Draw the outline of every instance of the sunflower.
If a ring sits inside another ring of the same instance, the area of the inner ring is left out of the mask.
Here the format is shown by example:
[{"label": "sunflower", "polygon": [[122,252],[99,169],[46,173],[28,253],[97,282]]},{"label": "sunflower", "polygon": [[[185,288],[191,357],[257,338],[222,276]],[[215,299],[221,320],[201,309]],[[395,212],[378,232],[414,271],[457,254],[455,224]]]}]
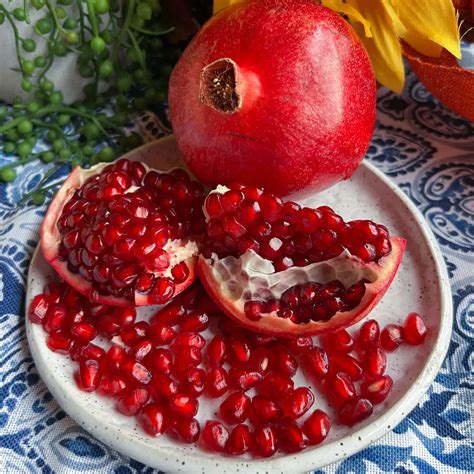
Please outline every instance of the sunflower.
[{"label": "sunflower", "polygon": [[[371,59],[378,82],[399,94],[403,87],[405,74],[402,56],[402,40],[423,55],[431,57],[439,57],[444,48],[457,58],[461,58],[459,30],[456,13],[451,0],[320,0],[323,5],[345,16],[351,24],[364,44]],[[214,0],[214,13],[219,10],[240,0]]]}]

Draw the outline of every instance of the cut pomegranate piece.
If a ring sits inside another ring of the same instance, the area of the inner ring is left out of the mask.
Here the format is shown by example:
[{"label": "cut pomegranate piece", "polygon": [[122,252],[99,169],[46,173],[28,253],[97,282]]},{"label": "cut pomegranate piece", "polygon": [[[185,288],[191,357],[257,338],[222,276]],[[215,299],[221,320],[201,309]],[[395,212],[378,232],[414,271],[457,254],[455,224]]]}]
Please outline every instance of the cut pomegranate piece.
[{"label": "cut pomegranate piece", "polygon": [[207,447],[214,451],[224,451],[226,447],[229,437],[229,433],[225,426],[220,422],[210,420],[212,421],[207,421],[202,433],[202,440],[206,443]]},{"label": "cut pomegranate piece", "polygon": [[402,327],[394,324],[388,324],[382,331],[380,337],[380,341],[381,345],[385,351],[392,352],[396,350],[400,345],[403,341]]},{"label": "cut pomegranate piece", "polygon": [[[220,186],[209,195],[205,202],[207,233],[203,253],[198,260],[197,272],[207,292],[227,315],[241,325],[255,332],[284,337],[294,337],[338,331],[359,321],[377,304],[391,283],[399,266],[406,243],[403,238],[389,237],[386,227],[368,221],[345,222],[328,207],[293,209],[294,224],[286,220],[284,205],[273,196],[260,192],[255,200],[246,197],[246,187],[240,186],[229,190]],[[237,190],[245,197],[233,206],[217,205]],[[344,351],[348,352],[353,338],[349,337]]]},{"label": "cut pomegranate piece", "polygon": [[238,391],[231,394],[221,403],[220,408],[220,416],[226,423],[231,424],[235,424],[244,422],[247,418],[249,414],[251,407],[251,401],[249,397],[242,392]]},{"label": "cut pomegranate piece", "polygon": [[303,428],[304,434],[307,436],[309,445],[315,445],[321,443],[327,436],[330,430],[331,425],[330,420],[327,414],[321,410],[317,409],[308,417],[304,423]]},{"label": "cut pomegranate piece", "polygon": [[405,321],[403,329],[403,337],[406,342],[411,345],[418,345],[422,344],[425,340],[428,334],[428,332],[423,320],[418,313],[413,312],[409,313]]},{"label": "cut pomegranate piece", "polygon": [[166,426],[166,411],[161,405],[151,403],[143,407],[141,411],[137,417],[139,423],[145,432],[152,436],[158,437],[164,433]]},{"label": "cut pomegranate piece", "polygon": [[264,457],[269,457],[273,455],[277,451],[278,447],[278,439],[276,429],[270,425],[266,425],[261,427],[257,427],[254,433],[254,452],[257,456]]},{"label": "cut pomegranate piece", "polygon": [[393,381],[391,377],[387,375],[382,375],[377,377],[372,380],[365,382],[361,384],[361,393],[363,397],[364,397],[374,404],[382,403],[387,397],[391,390],[393,385]]},{"label": "cut pomegranate piece", "polygon": [[165,173],[147,169],[144,164],[122,159],[113,164],[99,165],[87,170],[77,167],[63,184],[53,200],[43,221],[41,229],[41,244],[44,257],[66,282],[92,301],[122,306],[160,304],[166,303],[190,285],[195,278],[194,268],[198,249],[197,241],[205,226],[201,209],[205,194],[201,185],[192,181],[183,170],[175,170]]},{"label": "cut pomegranate piece", "polygon": [[195,419],[178,418],[176,419],[172,419],[167,430],[167,432],[177,439],[185,443],[192,443],[196,442],[199,438],[201,429],[199,422]]},{"label": "cut pomegranate piece", "polygon": [[235,426],[230,434],[228,441],[226,445],[226,451],[231,454],[238,455],[243,454],[249,450],[252,442],[252,435],[248,426],[243,424],[239,424]]},{"label": "cut pomegranate piece", "polygon": [[303,450],[307,444],[302,430],[298,423],[291,419],[286,417],[278,423],[278,430],[279,446],[283,451],[291,453],[297,452]]}]

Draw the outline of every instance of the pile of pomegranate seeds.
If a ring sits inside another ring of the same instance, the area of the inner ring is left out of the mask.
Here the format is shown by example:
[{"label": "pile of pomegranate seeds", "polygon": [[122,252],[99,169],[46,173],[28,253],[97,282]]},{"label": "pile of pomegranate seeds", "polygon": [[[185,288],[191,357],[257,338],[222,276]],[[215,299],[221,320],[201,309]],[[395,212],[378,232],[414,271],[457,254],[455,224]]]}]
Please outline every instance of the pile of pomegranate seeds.
[{"label": "pile of pomegranate seeds", "polygon": [[[126,416],[135,416],[142,429],[151,436],[166,434],[185,443],[200,442],[204,449],[235,455],[247,453],[259,457],[269,457],[277,452],[294,453],[321,442],[327,437],[333,423],[352,426],[371,416],[374,405],[382,403],[389,395],[393,385],[393,379],[386,373],[386,351],[393,351],[402,343],[417,345],[423,343],[427,336],[427,329],[418,313],[409,313],[403,327],[388,324],[381,332],[376,320],[365,321],[355,336],[344,330],[319,338],[319,347],[309,336],[288,340],[255,334],[239,327],[219,312],[200,286],[194,285],[153,316],[150,321],[137,321],[134,307],[115,307],[91,303],[70,287],[60,283],[53,283],[33,299],[29,309],[29,317],[32,322],[44,326],[50,350],[68,355],[79,364],[74,377],[80,389],[116,399],[115,410]],[[204,396],[208,403],[216,399],[217,419],[198,422],[200,400]],[[294,378],[300,366],[317,391],[317,397],[311,387],[295,386]],[[326,413],[315,406],[319,397],[324,397],[331,408],[331,414]],[[110,342],[104,347],[93,342],[97,335]],[[202,334],[211,324],[215,334],[207,339]]]},{"label": "pile of pomegranate seeds", "polygon": [[59,257],[67,263],[69,272],[78,274],[93,285],[94,290],[99,294],[120,297],[133,302],[135,292],[151,296],[151,302],[162,304],[174,297],[175,285],[185,282],[190,272],[185,262],[173,262],[173,250],[168,243],[202,233],[204,229],[202,210],[204,192],[201,184],[191,180],[184,170],[176,169],[167,174],[148,170],[140,163],[122,159],[116,163],[106,166],[101,173],[91,176],[65,205],[57,224],[60,234]]},{"label": "pile of pomegranate seeds", "polygon": [[303,266],[337,257],[345,248],[352,254],[359,257],[366,262],[375,262],[390,253],[391,245],[388,232],[385,226],[366,220],[346,222],[329,207],[323,206],[316,209],[302,208],[296,203],[290,201],[284,202],[279,198],[257,188],[237,184],[229,186],[231,189],[223,193],[213,192],[206,197],[205,208],[208,216],[207,231],[209,238],[203,253],[208,257],[214,252],[220,257],[231,255],[239,255],[250,249],[272,262],[277,272],[295,266]]},{"label": "pile of pomegranate seeds", "polygon": [[262,314],[276,311],[279,318],[287,318],[296,324],[303,324],[312,321],[327,321],[338,312],[350,311],[358,306],[366,290],[364,281],[360,281],[346,289],[341,282],[335,280],[325,284],[311,282],[291,287],[283,293],[280,300],[264,301],[252,300],[245,303],[244,309],[247,318],[251,320],[259,320]]}]

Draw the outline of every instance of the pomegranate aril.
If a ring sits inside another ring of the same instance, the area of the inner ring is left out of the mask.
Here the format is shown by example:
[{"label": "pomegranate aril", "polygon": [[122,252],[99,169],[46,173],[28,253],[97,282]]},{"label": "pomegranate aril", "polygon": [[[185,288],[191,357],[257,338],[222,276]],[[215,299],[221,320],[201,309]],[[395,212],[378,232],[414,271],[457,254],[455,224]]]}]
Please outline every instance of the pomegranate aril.
[{"label": "pomegranate aril", "polygon": [[224,213],[221,203],[221,193],[211,192],[207,197],[205,203],[205,207],[208,214],[210,218],[217,218],[221,217]]},{"label": "pomegranate aril", "polygon": [[380,330],[378,322],[373,319],[365,322],[361,326],[357,337],[357,341],[358,345],[361,350],[366,350],[375,345],[378,344],[380,336]]},{"label": "pomegranate aril", "polygon": [[299,230],[306,233],[312,233],[318,230],[321,224],[321,215],[319,211],[308,208],[302,208],[299,212],[297,218],[297,225]]},{"label": "pomegranate aril", "polygon": [[305,437],[301,428],[295,421],[290,418],[283,418],[278,424],[278,432],[279,446],[282,450],[286,452],[291,453],[297,452],[302,450],[307,446],[306,442]]},{"label": "pomegranate aril", "polygon": [[307,336],[301,336],[295,339],[289,339],[286,343],[287,348],[294,354],[303,354],[307,351],[313,347],[313,341],[311,337]]},{"label": "pomegranate aril", "polygon": [[247,418],[249,414],[251,406],[251,401],[249,397],[242,392],[238,391],[231,394],[221,403],[220,408],[220,416],[226,423],[231,424],[235,424],[244,422]]},{"label": "pomegranate aril", "polygon": [[119,374],[113,374],[111,375],[107,374],[103,374],[101,378],[97,388],[97,392],[105,396],[113,397],[120,396],[124,391],[127,387],[128,382],[126,378]]},{"label": "pomegranate aril", "polygon": [[364,375],[369,378],[383,375],[385,371],[387,361],[385,352],[379,347],[376,347],[371,349],[366,352],[365,361],[365,368]]},{"label": "pomegranate aril", "polygon": [[382,403],[387,397],[391,390],[393,385],[393,381],[391,377],[387,375],[382,375],[372,379],[361,384],[361,395],[372,403],[375,404]]},{"label": "pomegranate aril", "polygon": [[266,313],[267,311],[266,303],[262,301],[252,301],[254,300],[245,302],[244,307],[245,314],[247,318],[253,321],[257,321],[262,318],[262,314]]},{"label": "pomegranate aril", "polygon": [[323,337],[323,345],[325,349],[328,353],[347,353],[351,352],[354,346],[354,341],[351,335],[345,330],[341,330],[327,335]]},{"label": "pomegranate aril", "polygon": [[[262,347],[266,347],[271,345],[277,340],[272,336],[255,333],[249,333],[248,336],[252,346],[257,348]],[[251,358],[253,353],[252,351]]]},{"label": "pomegranate aril", "polygon": [[411,345],[419,345],[423,343],[426,339],[428,332],[423,320],[419,314],[414,312],[408,314],[406,319],[402,330],[402,334],[405,341],[406,342]]},{"label": "pomegranate aril", "polygon": [[43,294],[39,294],[34,297],[30,305],[29,309],[28,314],[30,321],[36,324],[41,324],[47,313],[48,309],[51,299],[47,295]]},{"label": "pomegranate aril", "polygon": [[283,417],[283,411],[280,405],[276,402],[269,398],[258,395],[252,398],[252,403],[251,420],[254,425],[261,425],[270,424],[275,422],[279,420]]},{"label": "pomegranate aril", "polygon": [[44,330],[48,333],[52,333],[60,331],[65,329],[67,321],[67,312],[65,307],[61,304],[51,304],[48,309],[45,317],[43,320],[43,326]]},{"label": "pomegranate aril", "polygon": [[283,404],[285,415],[293,419],[296,419],[302,416],[311,408],[314,403],[315,398],[313,392],[309,388],[305,387],[300,387],[290,392],[286,396]]},{"label": "pomegranate aril", "polygon": [[204,370],[200,368],[190,368],[181,376],[180,381],[180,388],[182,392],[193,397],[197,397],[201,395],[205,388],[206,374]]},{"label": "pomegranate aril", "polygon": [[327,398],[332,402],[339,406],[349,401],[354,399],[356,395],[356,389],[352,380],[348,374],[340,372],[329,377],[325,385],[326,393]]},{"label": "pomegranate aril", "polygon": [[178,392],[178,385],[169,375],[158,373],[154,373],[151,383],[149,384],[152,395],[155,401],[160,400],[163,398],[167,400],[169,399]]},{"label": "pomegranate aril", "polygon": [[172,413],[176,416],[187,418],[192,418],[197,413],[199,406],[198,401],[194,398],[186,394],[177,392],[179,393],[171,396],[169,400],[169,407]]},{"label": "pomegranate aril", "polygon": [[62,354],[67,354],[71,347],[72,341],[69,337],[61,333],[53,333],[48,335],[47,340],[47,346],[54,352]]},{"label": "pomegranate aril", "polygon": [[173,354],[169,349],[159,348],[148,354],[144,360],[144,364],[154,373],[164,374],[166,375],[170,373],[173,367]]},{"label": "pomegranate aril", "polygon": [[185,282],[189,276],[190,272],[188,265],[184,262],[180,262],[180,263],[176,265],[171,269],[171,273],[173,277],[175,283],[178,284]]},{"label": "pomegranate aril", "polygon": [[142,360],[155,348],[155,344],[151,340],[147,339],[143,339],[135,344],[130,348],[129,353],[132,357],[138,361]]},{"label": "pomegranate aril", "polygon": [[402,327],[394,324],[388,324],[382,331],[380,335],[380,342],[382,347],[385,351],[392,352],[396,350],[400,345],[403,341]]},{"label": "pomegranate aril", "polygon": [[71,352],[72,359],[77,361],[90,359],[101,360],[105,355],[105,351],[100,347],[92,343],[85,345],[77,345],[74,353]]},{"label": "pomegranate aril", "polygon": [[258,385],[262,379],[262,375],[258,372],[254,371],[250,371],[240,368],[232,367],[229,372],[229,377],[234,388],[241,390],[246,391]]},{"label": "pomegranate aril", "polygon": [[120,336],[122,340],[126,345],[131,346],[135,344],[145,337],[149,328],[149,324],[145,321],[141,321],[131,326],[126,328],[120,331]]},{"label": "pomegranate aril", "polygon": [[306,419],[303,425],[303,431],[306,436],[308,440],[308,445],[315,445],[321,443],[327,436],[330,430],[331,424],[330,420],[327,414],[321,410],[317,409]]},{"label": "pomegranate aril", "polygon": [[149,383],[152,378],[152,373],[144,365],[139,362],[132,360],[128,360],[123,363],[121,367],[121,371],[131,382],[135,383],[139,383],[145,385]]},{"label": "pomegranate aril", "polygon": [[209,316],[205,313],[197,311],[194,311],[189,314],[181,319],[179,323],[181,331],[201,332],[207,329],[209,325]]},{"label": "pomegranate aril", "polygon": [[256,455],[262,457],[269,457],[273,455],[277,451],[279,444],[276,429],[270,425],[266,425],[261,427],[257,427],[254,433],[254,443],[253,450]]},{"label": "pomegranate aril", "polygon": [[271,367],[273,371],[278,373],[292,377],[296,372],[298,368],[298,364],[294,356],[283,347],[279,345],[277,348],[273,348],[271,352],[272,354]]},{"label": "pomegranate aril", "polygon": [[82,391],[91,392],[95,390],[99,383],[101,375],[101,370],[100,365],[98,361],[93,359],[88,360],[80,361],[79,367],[79,371],[75,373],[75,379],[78,386]]},{"label": "pomegranate aril", "polygon": [[163,308],[156,313],[151,318],[152,322],[160,322],[164,324],[167,324],[172,326],[177,324],[186,313],[185,309],[182,305],[178,304],[171,304]]},{"label": "pomegranate aril", "polygon": [[147,337],[149,338],[158,344],[165,344],[163,345],[169,344],[174,341],[176,335],[176,331],[170,326],[166,324],[160,322],[156,322],[151,324],[147,331]]},{"label": "pomegranate aril", "polygon": [[251,350],[249,342],[245,338],[235,336],[237,337],[231,337],[228,342],[228,348],[230,360],[232,364],[242,365],[246,364],[249,360],[251,355]]},{"label": "pomegranate aril", "polygon": [[164,304],[170,301],[175,291],[175,286],[174,281],[168,278],[162,277],[157,279],[152,290],[151,289],[150,297],[154,304]]},{"label": "pomegranate aril", "polygon": [[202,433],[202,438],[205,443],[207,447],[214,451],[224,451],[229,438],[229,433],[225,426],[220,422],[210,420],[212,421],[207,421]]},{"label": "pomegranate aril", "polygon": [[138,421],[143,430],[148,434],[155,437],[159,436],[163,434],[166,428],[166,410],[160,405],[153,403],[151,403],[144,406],[138,415],[137,418]]},{"label": "pomegranate aril", "polygon": [[174,342],[174,346],[193,347],[200,349],[204,347],[206,342],[204,338],[200,334],[193,332],[181,332],[177,334]]},{"label": "pomegranate aril", "polygon": [[275,398],[284,397],[293,389],[294,383],[292,379],[284,375],[271,373],[266,376],[260,384],[258,389],[260,394],[267,397],[271,398]]},{"label": "pomegranate aril", "polygon": [[303,366],[308,376],[318,379],[325,377],[327,375],[329,368],[329,362],[328,357],[325,351],[319,347],[313,347],[303,353]]},{"label": "pomegranate aril", "polygon": [[91,341],[95,338],[97,334],[97,329],[91,324],[83,322],[75,324],[71,327],[71,334],[74,339],[82,343],[87,343]]},{"label": "pomegranate aril", "polygon": [[233,429],[230,434],[229,438],[226,445],[226,451],[231,454],[235,455],[239,455],[247,452],[250,448],[253,439],[252,435],[248,426],[244,424],[237,424]]},{"label": "pomegranate aril", "polygon": [[201,351],[197,347],[191,346],[187,347],[185,346],[173,346],[174,353],[175,357],[174,368],[174,372],[181,373],[187,370],[188,368],[197,366],[201,363],[202,357]]},{"label": "pomegranate aril", "polygon": [[146,388],[138,386],[125,393],[119,400],[116,405],[116,409],[122,414],[128,416],[133,416],[138,414],[142,408],[147,402],[149,398],[149,392]]},{"label": "pomegranate aril", "polygon": [[125,349],[123,347],[116,344],[113,344],[108,350],[103,359],[104,359],[103,366],[108,368],[110,370],[118,370],[127,358],[127,354]]},{"label": "pomegranate aril", "polygon": [[212,366],[218,366],[222,364],[226,359],[227,351],[226,343],[223,337],[217,334],[207,345],[207,357],[208,363]]},{"label": "pomegranate aril", "polygon": [[332,373],[343,372],[349,375],[353,381],[357,381],[361,379],[364,372],[363,367],[360,362],[351,355],[342,353],[343,354],[332,354],[329,359],[330,363],[330,370]]},{"label": "pomegranate aril", "polygon": [[363,398],[358,398],[350,402],[349,402],[340,409],[338,418],[340,423],[348,426],[352,426],[362,421],[367,418],[371,415],[373,411],[373,407],[372,403],[368,400]]},{"label": "pomegranate aril", "polygon": [[192,443],[196,442],[199,438],[200,434],[200,426],[199,422],[195,419],[178,418],[176,419],[172,419],[168,427],[167,432],[175,438],[185,443]]},{"label": "pomegranate aril", "polygon": [[227,371],[223,367],[218,367],[209,369],[206,376],[206,392],[210,397],[215,398],[219,397],[227,391],[229,387],[229,383]]}]

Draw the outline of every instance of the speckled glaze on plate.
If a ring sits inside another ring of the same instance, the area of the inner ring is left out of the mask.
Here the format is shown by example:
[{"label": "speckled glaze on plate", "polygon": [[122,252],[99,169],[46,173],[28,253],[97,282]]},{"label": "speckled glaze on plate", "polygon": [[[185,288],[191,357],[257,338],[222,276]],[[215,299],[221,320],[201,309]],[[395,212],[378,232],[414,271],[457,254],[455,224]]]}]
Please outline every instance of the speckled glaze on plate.
[{"label": "speckled glaze on plate", "polygon": [[[408,242],[407,249],[395,280],[382,301],[370,315],[384,325],[391,322],[400,324],[409,311],[417,311],[423,315],[430,335],[422,347],[405,347],[393,354],[388,354],[388,372],[394,380],[394,389],[384,404],[376,405],[373,416],[352,428],[334,425],[327,440],[322,444],[293,455],[278,454],[269,459],[257,459],[230,457],[208,453],[198,446],[179,444],[167,436],[155,438],[144,435],[133,418],[123,416],[115,412],[110,399],[79,391],[73,380],[74,364],[70,359],[52,352],[47,348],[42,327],[26,322],[29,345],[40,375],[59,404],[73,419],[100,440],[115,449],[148,465],[164,471],[183,472],[227,473],[302,472],[320,467],[356,453],[395,427],[416,405],[434,379],[443,361],[450,341],[452,321],[451,293],[443,260],[432,235],[421,215],[407,197],[380,172],[365,161],[351,179],[317,195],[307,195],[299,201],[310,206],[329,205],[346,219],[368,218],[386,224],[392,235],[404,236]],[[167,159],[176,145],[171,137],[145,145],[127,157],[141,160],[158,169],[168,169],[180,164]],[[54,277],[54,271],[46,264],[38,248],[32,260],[28,277],[27,308],[33,296],[41,291],[45,283]],[[218,402],[201,397],[198,420],[202,421],[214,417]],[[140,319],[145,319],[157,308],[140,308]],[[295,380],[295,385],[312,385],[300,375]],[[316,393],[316,406],[326,410],[326,405]]]}]

